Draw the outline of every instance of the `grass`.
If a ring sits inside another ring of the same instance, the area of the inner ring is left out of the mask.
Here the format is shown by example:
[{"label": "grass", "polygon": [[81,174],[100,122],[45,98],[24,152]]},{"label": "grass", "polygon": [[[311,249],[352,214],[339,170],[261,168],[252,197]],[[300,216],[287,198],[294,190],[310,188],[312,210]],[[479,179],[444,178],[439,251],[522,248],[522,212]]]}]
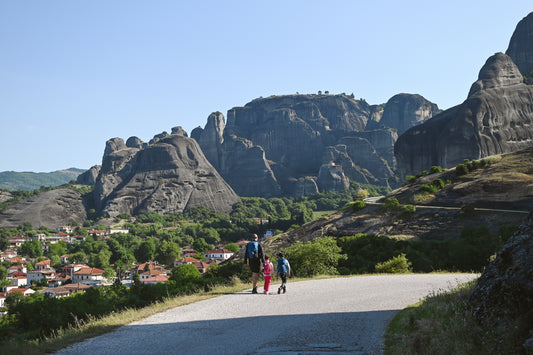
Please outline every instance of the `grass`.
[{"label": "grass", "polygon": [[475,286],[475,281],[459,286],[456,290],[443,292],[434,294],[424,300],[409,307],[398,313],[389,325],[385,335],[384,355],[407,354],[509,354],[516,353],[517,345],[493,328],[485,329],[471,316],[472,312],[468,304],[469,298]]}]

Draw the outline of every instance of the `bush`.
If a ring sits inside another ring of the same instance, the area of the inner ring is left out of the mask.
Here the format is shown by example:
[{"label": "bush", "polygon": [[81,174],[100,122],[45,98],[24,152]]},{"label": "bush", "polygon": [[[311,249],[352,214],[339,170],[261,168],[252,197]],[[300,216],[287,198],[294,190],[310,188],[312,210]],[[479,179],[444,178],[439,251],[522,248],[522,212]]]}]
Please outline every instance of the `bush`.
[{"label": "bush", "polygon": [[353,212],[357,212],[365,208],[366,206],[366,205],[363,201],[359,200],[355,201],[353,201],[346,204],[342,209],[344,211],[345,211],[349,210]]},{"label": "bush", "polygon": [[432,184],[431,185],[427,184],[423,184],[425,185],[421,185],[420,189],[423,191],[430,193],[430,194],[434,194],[438,192],[439,190],[440,189],[436,186]]},{"label": "bush", "polygon": [[375,271],[379,273],[395,273],[393,274],[402,273],[407,273],[411,272],[412,265],[409,261],[404,253],[403,253],[387,261],[380,263],[376,264]]},{"label": "bush", "polygon": [[430,174],[439,173],[437,172],[441,172],[444,170],[439,166],[432,166],[429,172]]},{"label": "bush", "polygon": [[461,208],[460,212],[462,216],[467,217],[473,217],[475,214],[475,210],[474,206],[467,204],[466,205],[462,205]]},{"label": "bush", "polygon": [[285,255],[291,265],[291,273],[293,269],[295,274],[302,277],[307,277],[315,275],[334,275],[339,273],[336,268],[340,260],[346,259],[346,255],[341,254],[342,249],[338,246],[335,238],[331,237],[323,237],[307,242],[298,242],[289,247],[285,251]]},{"label": "bush", "polygon": [[438,189],[440,189],[444,188],[446,184],[445,183],[442,179],[437,179],[432,182],[432,185],[438,187]]},{"label": "bush", "polygon": [[408,205],[402,205],[400,208],[401,211],[403,216],[408,216],[414,214],[416,211],[416,207],[410,204]]},{"label": "bush", "polygon": [[383,205],[382,205],[385,210],[392,210],[397,209],[400,205],[399,201],[395,198],[387,198],[383,203]]},{"label": "bush", "polygon": [[467,164],[459,164],[458,166],[457,164],[455,171],[456,169],[456,175],[460,176],[465,175],[469,173],[469,169]]}]

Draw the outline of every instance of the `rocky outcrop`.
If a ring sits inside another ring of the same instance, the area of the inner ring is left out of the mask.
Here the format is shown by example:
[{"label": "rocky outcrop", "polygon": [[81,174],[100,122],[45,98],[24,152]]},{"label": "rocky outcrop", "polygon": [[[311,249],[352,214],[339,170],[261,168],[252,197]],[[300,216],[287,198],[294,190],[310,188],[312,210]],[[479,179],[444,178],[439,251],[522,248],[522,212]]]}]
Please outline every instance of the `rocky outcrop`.
[{"label": "rocky outcrop", "polygon": [[510,57],[502,53],[498,53],[488,59],[479,74],[479,79],[473,84],[465,102],[438,115],[424,123],[409,130],[400,137],[395,145],[395,154],[401,175],[416,174],[435,165],[447,168],[455,166],[465,159],[478,159],[496,154],[513,152],[533,146],[533,87],[523,83],[520,72]]},{"label": "rocky outcrop", "polygon": [[79,192],[69,189],[57,189],[43,192],[42,192],[30,198],[8,206],[0,211],[0,227],[17,227],[26,222],[31,223],[34,228],[38,228],[42,226],[55,230],[58,226],[73,222],[81,224],[87,219],[86,211],[81,194]]},{"label": "rocky outcrop", "polygon": [[320,167],[318,177],[317,184],[320,191],[331,191],[337,193],[349,189],[349,182],[344,173],[341,166],[331,162],[327,164],[324,164]]},{"label": "rocky outcrop", "polygon": [[470,304],[474,310],[474,315],[479,321],[489,325],[494,329],[515,334],[520,337],[526,348],[528,353],[533,350],[533,324],[531,320],[533,316],[533,279],[532,275],[533,265],[533,212],[498,253],[496,257],[489,265],[479,279],[470,300]]},{"label": "rocky outcrop", "polygon": [[[299,196],[304,191],[314,191],[309,181],[318,182],[319,189],[342,188],[348,179],[359,182],[387,185],[394,174],[395,160],[392,148],[397,137],[396,129],[378,125],[383,111],[382,106],[370,106],[363,100],[356,100],[345,95],[287,95],[256,99],[242,107],[236,107],[228,111],[227,124],[219,111],[210,115],[204,129],[197,127],[190,136],[198,141],[207,158],[239,195],[271,197],[285,194]],[[344,182],[339,184],[325,183],[326,174],[319,178],[320,168],[332,162],[338,166],[337,176]],[[407,115],[426,110],[414,107]],[[415,117],[407,122],[417,122]],[[372,131],[367,130],[368,125],[372,125]]]},{"label": "rocky outcrop", "polygon": [[182,129],[176,128],[170,136],[165,132],[154,137],[149,144],[145,144],[136,139],[127,141],[135,144],[125,144],[121,138],[113,138],[107,142],[100,173],[95,184],[94,195],[97,208],[105,215],[113,217],[123,213],[136,214],[149,212],[164,213],[182,212],[192,207],[201,206],[207,207],[217,212],[228,213],[232,210],[232,206],[239,201],[238,197],[207,160],[195,140],[186,137]]},{"label": "rocky outcrop", "polygon": [[93,166],[88,170],[78,176],[76,181],[78,184],[87,185],[95,185],[96,181],[101,169],[101,165],[96,165],[94,166]]},{"label": "rocky outcrop", "polygon": [[506,54],[510,56],[515,63],[523,76],[533,77],[533,46],[531,45],[533,42],[533,12],[519,22],[511,38]]},{"label": "rocky outcrop", "polygon": [[423,97],[419,95],[402,93],[394,96],[388,101],[383,112],[383,116],[379,122],[381,126],[397,129],[397,135],[400,135],[410,128],[418,125],[426,121],[441,112],[437,105],[427,100]]}]

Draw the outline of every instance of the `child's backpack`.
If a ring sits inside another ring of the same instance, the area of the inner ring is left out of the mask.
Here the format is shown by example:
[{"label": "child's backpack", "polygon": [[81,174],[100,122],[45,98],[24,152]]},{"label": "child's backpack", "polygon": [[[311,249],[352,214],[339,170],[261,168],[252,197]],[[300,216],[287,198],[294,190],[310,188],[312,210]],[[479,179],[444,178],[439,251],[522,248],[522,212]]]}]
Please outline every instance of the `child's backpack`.
[{"label": "child's backpack", "polygon": [[247,253],[249,258],[258,258],[259,244],[257,241],[253,241],[249,243],[247,249]]},{"label": "child's backpack", "polygon": [[271,262],[269,261],[265,261],[263,265],[263,274],[266,276],[270,276],[272,273],[273,266]]},{"label": "child's backpack", "polygon": [[280,273],[285,273],[288,271],[287,260],[284,258],[282,257],[278,259],[277,266],[277,272]]}]

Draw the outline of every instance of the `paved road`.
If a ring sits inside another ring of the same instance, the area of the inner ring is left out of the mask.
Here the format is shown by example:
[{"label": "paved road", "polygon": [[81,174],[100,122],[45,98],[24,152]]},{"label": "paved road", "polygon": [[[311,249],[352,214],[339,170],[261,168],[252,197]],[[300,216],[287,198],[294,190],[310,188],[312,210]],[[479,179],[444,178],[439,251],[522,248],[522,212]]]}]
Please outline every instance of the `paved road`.
[{"label": "paved road", "polygon": [[249,291],[226,295],[169,310],[123,327],[111,333],[96,337],[62,350],[59,354],[259,354],[263,353],[296,354],[348,353],[353,354],[381,354],[383,345],[382,338],[386,326],[396,312],[420,300],[435,291],[448,290],[479,275],[471,274],[429,274],[417,275],[365,276],[308,281],[289,283],[286,294],[254,295]]}]

